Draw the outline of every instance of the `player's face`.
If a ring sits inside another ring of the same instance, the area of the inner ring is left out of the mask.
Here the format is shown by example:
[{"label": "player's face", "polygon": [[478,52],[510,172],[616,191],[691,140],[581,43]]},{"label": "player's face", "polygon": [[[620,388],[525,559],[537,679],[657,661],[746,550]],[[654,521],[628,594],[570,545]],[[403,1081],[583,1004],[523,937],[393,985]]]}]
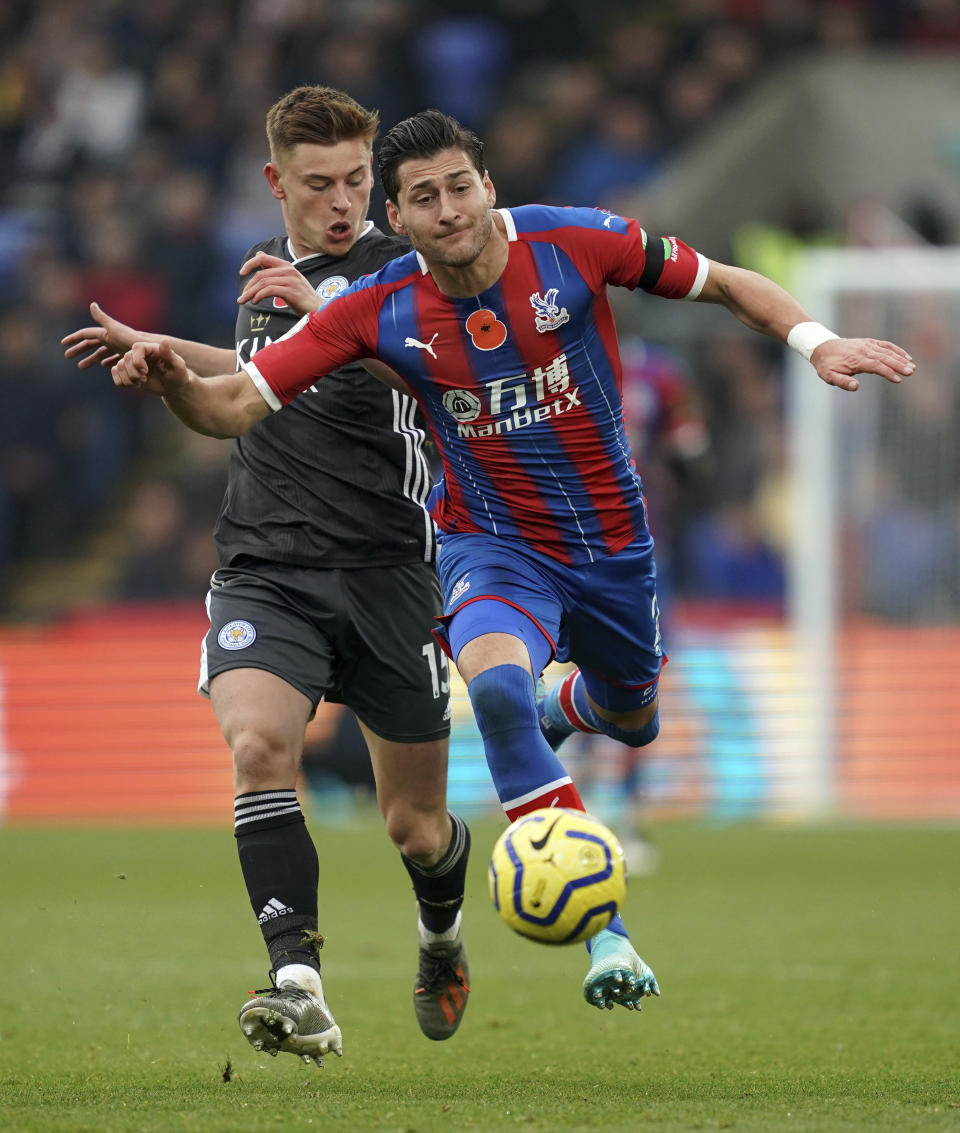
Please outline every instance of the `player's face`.
[{"label": "player's face", "polygon": [[408,236],[414,246],[428,262],[450,268],[463,268],[474,264],[487,245],[492,229],[491,209],[495,201],[494,189],[487,174],[481,176],[463,150],[444,150],[428,159],[409,159],[398,166],[399,189],[396,202],[387,201],[388,218],[395,230]]},{"label": "player's face", "polygon": [[286,229],[298,258],[320,252],[337,256],[346,254],[359,237],[366,219],[372,186],[371,148],[361,138],[328,145],[300,143],[281,156],[281,161],[268,163],[264,171],[273,194],[280,200]]}]

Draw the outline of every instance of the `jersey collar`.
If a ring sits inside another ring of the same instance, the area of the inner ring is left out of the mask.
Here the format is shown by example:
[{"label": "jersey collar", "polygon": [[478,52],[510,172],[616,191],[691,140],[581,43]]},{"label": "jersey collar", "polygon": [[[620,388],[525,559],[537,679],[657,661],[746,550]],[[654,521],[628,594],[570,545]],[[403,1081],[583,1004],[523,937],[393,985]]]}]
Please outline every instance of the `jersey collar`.
[{"label": "jersey collar", "polygon": [[517,232],[515,223],[511,213],[507,208],[494,209],[500,216],[503,221],[505,228],[508,242],[517,242]]}]

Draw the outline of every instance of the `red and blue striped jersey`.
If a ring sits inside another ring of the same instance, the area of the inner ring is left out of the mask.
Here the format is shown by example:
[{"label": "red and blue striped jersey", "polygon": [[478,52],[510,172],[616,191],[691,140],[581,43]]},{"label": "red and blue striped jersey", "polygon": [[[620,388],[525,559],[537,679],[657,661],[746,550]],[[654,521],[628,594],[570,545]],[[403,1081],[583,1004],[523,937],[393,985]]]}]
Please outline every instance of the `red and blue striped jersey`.
[{"label": "red and blue striped jersey", "polygon": [[419,253],[405,255],[360,280],[284,338],[261,350],[245,367],[271,407],[277,410],[323,375],[356,358],[378,357],[402,377],[421,405],[441,454],[443,473],[430,507],[441,532],[483,532],[522,540],[535,550],[575,566],[613,553],[646,534],[646,507],[623,424],[620,359],[613,318],[606,294],[608,284],[642,289],[669,298],[696,298],[706,278],[708,261],[676,238],[648,237],[637,221],[594,209],[527,206],[501,211],[509,242],[509,262],[496,284],[473,298],[453,298],[440,293]]}]

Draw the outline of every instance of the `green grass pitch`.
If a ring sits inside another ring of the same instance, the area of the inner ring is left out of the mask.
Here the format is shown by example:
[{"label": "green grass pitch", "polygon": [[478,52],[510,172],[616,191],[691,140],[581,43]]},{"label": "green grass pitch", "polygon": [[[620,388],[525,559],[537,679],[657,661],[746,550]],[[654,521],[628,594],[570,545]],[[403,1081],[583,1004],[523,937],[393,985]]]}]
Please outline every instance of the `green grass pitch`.
[{"label": "green grass pitch", "polygon": [[502,825],[495,820],[477,821],[465,919],[474,993],[464,1024],[454,1040],[437,1045],[419,1035],[412,1009],[415,914],[408,880],[375,815],[364,813],[355,825],[313,828],[320,851],[325,987],[344,1034],[344,1057],[318,1071],[289,1056],[259,1056],[242,1040],[235,1015],[248,989],[265,985],[265,954],[242,887],[230,831],[1,829],[0,1128],[6,1131],[134,1131],[377,1130],[416,1133],[475,1131],[899,1130],[960,1128],[960,830],[882,826],[831,828],[665,825],[656,832],[664,860],[656,876],[631,882],[625,914],[641,952],[656,970],[664,994],[639,1013],[595,1011],[581,1000],[580,983],[587,966],[583,946],[551,949],[517,938],[499,923],[486,895],[486,855]]}]

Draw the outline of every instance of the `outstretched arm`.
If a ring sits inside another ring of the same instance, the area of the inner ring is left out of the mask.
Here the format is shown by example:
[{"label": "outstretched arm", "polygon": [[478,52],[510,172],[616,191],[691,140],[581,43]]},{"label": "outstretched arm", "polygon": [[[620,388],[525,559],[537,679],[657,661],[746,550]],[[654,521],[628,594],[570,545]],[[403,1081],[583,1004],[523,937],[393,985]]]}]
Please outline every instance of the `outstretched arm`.
[{"label": "outstretched arm", "polygon": [[709,260],[709,273],[697,300],[723,305],[749,328],[776,338],[795,349],[808,359],[826,384],[854,392],[859,388],[858,373],[874,373],[896,384],[914,372],[915,366],[909,354],[898,345],[887,341],[862,338],[839,338],[814,321],[792,295],[764,275]]},{"label": "outstretched arm", "polygon": [[[167,341],[192,371],[202,377],[222,375],[236,364],[235,351],[230,348],[220,348],[194,341],[135,329],[114,318],[93,302],[89,308],[96,325],[84,327],[70,333],[61,340],[66,359],[76,358],[80,370],[97,365],[112,367],[137,342],[153,342]],[[240,269],[240,276],[253,275],[237,299],[238,304],[255,303],[266,297],[279,297],[300,316],[320,307],[320,298],[302,273],[290,262],[261,251],[246,261]]]},{"label": "outstretched arm", "polygon": [[245,371],[202,378],[189,369],[181,356],[174,351],[169,341],[162,339],[158,342],[136,342],[112,367],[113,383],[119,387],[137,388],[161,397],[169,408],[182,422],[195,431],[210,436],[222,438],[238,436],[271,413],[271,409]]},{"label": "outstretched arm", "polygon": [[107,314],[96,302],[91,302],[90,312],[96,324],[73,331],[61,340],[66,359],[76,358],[78,367],[83,370],[98,364],[111,368],[137,342],[153,342],[167,341],[193,371],[203,377],[222,374],[235,366],[235,354],[231,348],[220,348],[197,342],[136,330]]}]

